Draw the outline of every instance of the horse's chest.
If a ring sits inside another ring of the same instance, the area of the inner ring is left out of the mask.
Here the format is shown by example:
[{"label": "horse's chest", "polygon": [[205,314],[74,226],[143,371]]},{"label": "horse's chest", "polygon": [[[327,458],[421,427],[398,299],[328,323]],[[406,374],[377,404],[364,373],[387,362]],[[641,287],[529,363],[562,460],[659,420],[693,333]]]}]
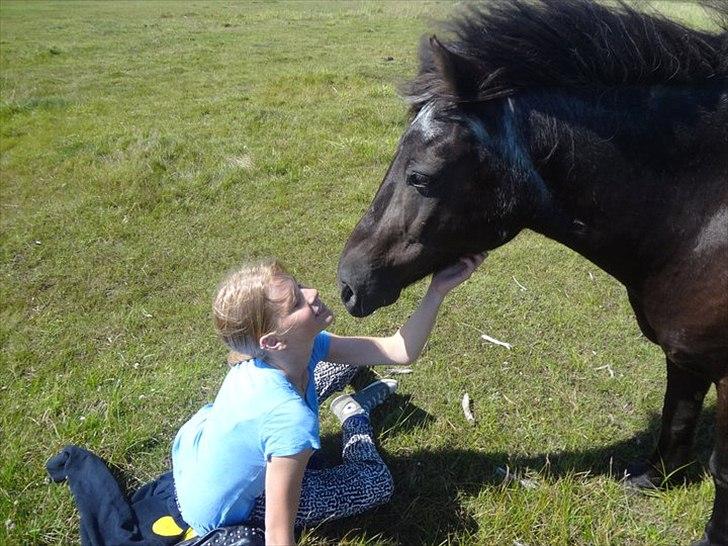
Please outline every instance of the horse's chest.
[{"label": "horse's chest", "polygon": [[644,316],[655,335],[656,341],[674,361],[690,363],[707,359],[728,362],[728,253],[723,261],[714,255],[709,260],[678,261],[646,282],[640,298]]}]

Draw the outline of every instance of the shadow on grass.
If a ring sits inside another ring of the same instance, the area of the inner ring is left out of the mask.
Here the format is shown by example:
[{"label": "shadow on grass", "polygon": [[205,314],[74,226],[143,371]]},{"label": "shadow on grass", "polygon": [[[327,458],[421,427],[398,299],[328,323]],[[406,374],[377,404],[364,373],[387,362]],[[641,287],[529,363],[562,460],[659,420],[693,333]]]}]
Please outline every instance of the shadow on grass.
[{"label": "shadow on grass", "polygon": [[[512,467],[536,469],[550,478],[558,478],[579,473],[587,473],[591,475],[605,475],[620,479],[624,477],[627,466],[636,461],[645,459],[654,449],[660,432],[661,414],[653,413],[646,429],[629,439],[585,450],[566,451],[537,455],[529,457],[511,457],[510,462]],[[692,484],[701,480],[712,448],[712,433],[716,410],[714,406],[703,411],[696,430],[695,450],[696,460],[684,469],[680,476],[676,475],[673,484]]]},{"label": "shadow on grass", "polygon": [[[654,413],[647,428],[630,439],[590,449],[541,454],[525,457],[514,457],[502,452],[487,453],[464,449],[420,450],[407,457],[390,457],[383,455],[393,474],[395,483],[395,493],[391,503],[359,516],[322,525],[317,529],[316,534],[336,544],[347,536],[365,535],[370,538],[378,537],[384,542],[400,544],[438,544],[446,542],[454,534],[467,535],[475,532],[478,526],[475,520],[459,503],[460,495],[476,495],[483,489],[502,485],[503,475],[496,470],[507,466],[519,473],[528,469],[537,471],[550,480],[577,474],[611,476],[618,480],[623,477],[627,464],[648,455],[654,447],[660,426],[660,415]],[[712,444],[712,428],[716,410],[713,406],[703,412],[696,435],[696,453],[698,461],[686,469],[686,485],[703,479],[704,465],[709,457]]]}]

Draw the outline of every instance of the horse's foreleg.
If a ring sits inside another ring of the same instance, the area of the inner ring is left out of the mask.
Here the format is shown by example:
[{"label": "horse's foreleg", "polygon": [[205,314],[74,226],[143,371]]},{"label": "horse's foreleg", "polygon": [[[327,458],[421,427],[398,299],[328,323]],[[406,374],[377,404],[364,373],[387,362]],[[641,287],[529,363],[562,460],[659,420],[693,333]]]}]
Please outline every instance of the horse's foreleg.
[{"label": "horse's foreleg", "polygon": [[710,460],[709,467],[715,483],[716,490],[712,516],[707,525],[704,538],[694,546],[728,546],[728,375],[716,383],[718,396],[715,429],[715,445]]},{"label": "horse's foreleg", "polygon": [[695,430],[702,408],[704,398],[711,384],[710,378],[684,367],[679,367],[667,358],[667,386],[663,405],[661,434],[657,447],[650,461],[655,466],[659,465],[664,477],[668,478],[674,473],[678,473],[693,460],[692,448]]},{"label": "horse's foreleg", "polygon": [[657,447],[647,464],[637,465],[630,469],[629,484],[639,487],[650,487],[661,486],[665,480],[673,477],[692,461],[692,447],[695,428],[701,411],[704,398],[711,383],[709,379],[686,368],[677,366],[668,357],[667,362],[667,384],[662,415],[662,427]]}]

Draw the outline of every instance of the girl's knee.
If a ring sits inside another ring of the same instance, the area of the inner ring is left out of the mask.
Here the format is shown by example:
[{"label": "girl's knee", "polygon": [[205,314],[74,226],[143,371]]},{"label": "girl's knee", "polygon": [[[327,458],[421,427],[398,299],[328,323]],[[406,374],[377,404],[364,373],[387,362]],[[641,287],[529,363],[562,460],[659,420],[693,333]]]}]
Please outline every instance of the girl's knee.
[{"label": "girl's knee", "polygon": [[384,493],[384,502],[388,502],[393,495],[394,491],[394,482],[393,477],[390,470],[384,465],[384,472],[382,488]]},{"label": "girl's knee", "polygon": [[369,483],[371,498],[373,499],[375,505],[384,504],[390,500],[394,491],[394,483],[392,475],[390,471],[385,464],[376,464],[376,470],[372,473],[370,482]]}]

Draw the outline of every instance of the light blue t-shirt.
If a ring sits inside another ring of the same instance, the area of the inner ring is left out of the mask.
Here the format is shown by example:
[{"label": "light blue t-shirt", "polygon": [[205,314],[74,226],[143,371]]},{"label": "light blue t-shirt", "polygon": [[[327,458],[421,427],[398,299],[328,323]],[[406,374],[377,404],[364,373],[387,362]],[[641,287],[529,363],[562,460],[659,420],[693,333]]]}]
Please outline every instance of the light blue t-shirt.
[{"label": "light blue t-shirt", "polygon": [[328,333],[322,332],[316,337],[308,366],[309,378],[304,400],[281,371],[256,358],[242,362],[230,369],[213,403],[202,407],[178,432],[172,447],[172,462],[175,487],[182,517],[199,535],[226,525],[240,524],[247,520],[256,498],[264,492],[266,462],[273,456],[290,456],[309,448],[320,449],[318,405],[313,373],[316,364],[327,357],[330,339]]}]

